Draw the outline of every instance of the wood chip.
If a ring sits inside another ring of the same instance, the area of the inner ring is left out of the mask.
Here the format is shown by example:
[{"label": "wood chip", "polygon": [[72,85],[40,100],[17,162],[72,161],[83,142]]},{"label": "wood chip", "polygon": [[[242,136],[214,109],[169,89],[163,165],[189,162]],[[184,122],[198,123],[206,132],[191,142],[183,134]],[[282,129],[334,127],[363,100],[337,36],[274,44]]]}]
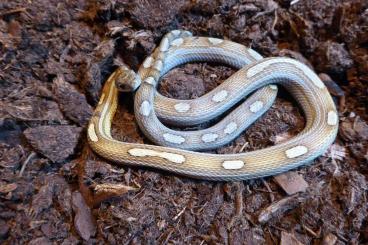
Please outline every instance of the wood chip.
[{"label": "wood chip", "polygon": [[282,231],[281,234],[281,238],[280,245],[302,245],[304,244],[299,241],[298,241],[296,237],[292,234]]},{"label": "wood chip", "polygon": [[96,188],[94,188],[97,194],[102,193],[110,193],[118,196],[126,193],[129,191],[137,191],[140,189],[134,187],[128,186],[121,184],[113,184],[107,183],[105,184],[99,184],[94,187]]},{"label": "wood chip", "polygon": [[330,233],[328,233],[328,234],[324,236],[322,243],[322,245],[333,245],[337,242],[337,238],[334,234]]},{"label": "wood chip", "polygon": [[271,205],[261,211],[258,217],[258,221],[263,224],[267,222],[272,218],[278,215],[280,215],[291,209],[295,208],[303,199],[298,197],[294,195],[294,196],[287,197],[271,204]]},{"label": "wood chip", "polygon": [[13,191],[18,187],[16,183],[12,183],[10,184],[0,184],[0,193],[6,194]]},{"label": "wood chip", "polygon": [[53,86],[53,92],[55,95],[58,103],[61,109],[64,113],[66,117],[81,126],[85,126],[88,122],[93,112],[92,107],[88,103],[84,94],[80,93],[74,86],[65,81],[63,77],[60,75],[54,79]]},{"label": "wood chip", "polygon": [[90,209],[87,205],[83,197],[80,192],[76,191],[72,194],[72,199],[73,209],[76,214],[74,220],[74,225],[77,232],[85,241],[87,241],[96,234],[96,227],[95,222]]},{"label": "wood chip", "polygon": [[38,152],[42,154],[54,162],[62,162],[73,153],[76,146],[82,130],[82,128],[73,126],[41,126],[33,128],[29,128],[24,131],[24,134],[26,138],[35,149]]},{"label": "wood chip", "polygon": [[303,177],[296,172],[292,171],[275,176],[274,178],[275,180],[282,188],[288,195],[292,195],[298,192],[305,192],[308,187],[308,183],[305,181]]}]

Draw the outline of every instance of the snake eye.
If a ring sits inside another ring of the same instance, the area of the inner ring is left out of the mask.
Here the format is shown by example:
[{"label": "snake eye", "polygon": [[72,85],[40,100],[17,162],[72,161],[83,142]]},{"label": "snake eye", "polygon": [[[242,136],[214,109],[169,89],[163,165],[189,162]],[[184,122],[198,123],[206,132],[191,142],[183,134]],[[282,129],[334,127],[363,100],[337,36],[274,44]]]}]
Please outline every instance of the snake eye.
[{"label": "snake eye", "polygon": [[131,92],[132,90],[131,86],[127,85],[129,84],[123,83],[118,83],[118,87],[120,91],[125,92]]}]

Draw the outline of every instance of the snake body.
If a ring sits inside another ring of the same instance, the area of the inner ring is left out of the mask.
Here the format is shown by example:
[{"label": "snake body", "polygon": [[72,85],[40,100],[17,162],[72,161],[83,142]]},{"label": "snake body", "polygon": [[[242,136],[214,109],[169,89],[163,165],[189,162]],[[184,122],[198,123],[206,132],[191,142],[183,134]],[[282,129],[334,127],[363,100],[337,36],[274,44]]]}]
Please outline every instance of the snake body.
[{"label": "snake body", "polygon": [[[137,74],[125,66],[116,70],[105,83],[98,105],[88,127],[88,139],[92,148],[103,157],[116,162],[127,164],[157,168],[192,177],[215,180],[237,180],[254,178],[276,174],[307,163],[321,155],[335,139],[338,127],[338,117],[334,103],[324,84],[312,70],[298,61],[288,58],[263,58],[255,51],[233,42],[216,38],[192,37],[190,32],[175,30],[166,35],[151,56],[144,61]],[[195,152],[190,150],[206,150],[216,148],[230,142],[265,112],[270,108],[276,96],[277,88],[276,84],[280,84],[288,90],[300,105],[306,118],[306,124],[304,130],[288,141],[260,150],[244,153],[223,155]],[[192,100],[179,100],[166,98],[157,93],[156,87],[160,77],[176,66],[193,61],[207,61],[224,63],[239,69],[238,71],[216,88],[203,96]],[[143,133],[153,142],[160,146],[120,142],[111,137],[111,122],[117,107],[118,95],[118,88],[125,90],[136,90],[134,108],[136,119]],[[210,128],[196,131],[181,131],[170,129],[162,123],[183,126],[198,124],[218,117],[248,95],[247,99],[219,122]]]}]

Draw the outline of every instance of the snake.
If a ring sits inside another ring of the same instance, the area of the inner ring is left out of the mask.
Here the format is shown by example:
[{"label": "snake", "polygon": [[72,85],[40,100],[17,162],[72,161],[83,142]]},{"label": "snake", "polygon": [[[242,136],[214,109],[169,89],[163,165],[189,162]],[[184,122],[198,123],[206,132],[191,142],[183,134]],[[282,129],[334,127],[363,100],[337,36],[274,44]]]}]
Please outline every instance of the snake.
[{"label": "snake", "polygon": [[[264,58],[256,51],[238,43],[228,40],[210,37],[193,36],[191,32],[183,30],[173,30],[165,35],[153,53],[144,60],[137,73],[124,64],[118,67],[105,82],[98,103],[90,120],[87,130],[88,142],[94,151],[107,160],[126,165],[159,169],[187,177],[218,181],[234,181],[251,179],[275,175],[312,162],[316,158],[322,155],[334,141],[337,135],[339,119],[335,104],[325,85],[314,71],[302,63],[294,59],[285,57],[274,57]],[[291,139],[263,149],[241,153],[227,154],[215,154],[208,151],[229,143],[266,112],[272,105],[277,95],[278,86],[285,88],[294,98],[302,110],[306,121],[304,129]],[[213,90],[197,98],[189,100],[182,100],[165,97],[156,91],[160,79],[172,69],[190,62],[205,62],[222,63],[238,70]],[[124,142],[114,139],[111,134],[112,120],[117,109],[119,96],[124,96],[127,92],[134,92],[134,112],[136,121],[140,129],[153,144],[144,144]],[[222,118],[218,122],[208,128],[197,130],[181,130],[174,127],[186,127],[216,120]]]}]

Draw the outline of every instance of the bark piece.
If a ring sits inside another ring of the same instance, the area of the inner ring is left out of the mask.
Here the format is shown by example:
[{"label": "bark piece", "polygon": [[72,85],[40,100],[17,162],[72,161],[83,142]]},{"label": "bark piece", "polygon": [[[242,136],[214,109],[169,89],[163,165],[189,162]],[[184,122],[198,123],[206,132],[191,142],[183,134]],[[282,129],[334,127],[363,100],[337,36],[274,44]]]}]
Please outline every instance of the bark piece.
[{"label": "bark piece", "polygon": [[330,233],[329,233],[325,236],[324,237],[322,243],[322,245],[333,245],[337,242],[337,238],[334,234]]},{"label": "bark piece", "polygon": [[327,41],[320,44],[315,53],[316,54],[315,59],[315,63],[318,70],[324,71],[328,71],[334,73],[340,73],[345,71],[353,65],[353,61],[350,56],[350,55],[343,44],[338,43],[331,41]]},{"label": "bark piece", "polygon": [[28,97],[16,100],[15,102],[4,103],[0,102],[0,108],[5,111],[5,118],[11,117],[21,121],[55,121],[62,122],[64,118],[56,102],[52,101],[42,98],[33,97],[33,98]]},{"label": "bark piece", "polygon": [[354,118],[350,118],[341,123],[340,127],[339,128],[339,133],[345,141],[356,142],[364,141],[368,139],[368,124],[363,120],[358,117]]},{"label": "bark piece", "polygon": [[31,209],[31,213],[35,216],[39,215],[44,211],[49,209],[55,201],[57,201],[57,205],[66,215],[71,216],[71,191],[69,187],[64,178],[57,175],[50,175],[45,179],[45,183],[40,189],[38,193],[33,197]]},{"label": "bark piece", "polygon": [[30,128],[25,130],[24,133],[25,136],[30,143],[35,149],[37,151],[42,154],[48,158],[53,162],[62,162],[73,153],[76,146],[82,130],[81,128],[73,126],[38,126],[40,127]]},{"label": "bark piece", "polygon": [[280,215],[291,209],[295,208],[302,200],[302,198],[299,198],[295,196],[290,196],[273,203],[269,206],[260,212],[259,216],[258,217],[258,221],[263,224],[267,222],[272,218],[278,215]]},{"label": "bark piece", "polygon": [[292,195],[298,192],[304,192],[308,188],[308,184],[301,175],[293,171],[291,171],[275,176],[274,178],[275,180],[282,188],[288,195]]},{"label": "bark piece", "polygon": [[44,237],[38,237],[40,238],[36,238],[32,240],[27,244],[31,245],[52,245],[52,244],[48,238]]},{"label": "bark piece", "polygon": [[281,238],[280,245],[303,245],[303,243],[299,242],[295,236],[289,233],[282,231],[281,234]]},{"label": "bark piece", "polygon": [[61,109],[64,113],[66,117],[81,126],[85,126],[88,122],[91,116],[93,111],[92,107],[88,104],[85,96],[78,91],[75,87],[70,84],[66,82],[62,76],[58,76],[54,81],[53,86],[53,92],[57,99],[59,105]]},{"label": "bark piece", "polygon": [[101,93],[102,83],[101,70],[98,64],[90,61],[86,64],[85,70],[83,72],[82,80],[81,85],[85,91],[86,94],[88,98],[93,104],[97,104],[99,97],[100,91]]},{"label": "bark piece", "polygon": [[205,93],[205,86],[203,80],[193,75],[187,75],[184,71],[176,70],[166,76],[160,84],[160,92],[164,95],[172,98],[183,99],[188,99],[195,98],[199,97]]},{"label": "bark piece", "polygon": [[0,194],[6,194],[15,190],[16,188],[17,190],[18,185],[15,183],[6,184],[0,183]]},{"label": "bark piece", "polygon": [[87,241],[96,234],[96,229],[95,222],[90,209],[87,205],[86,202],[80,192],[76,191],[72,193],[72,204],[74,212],[75,212],[74,225],[78,233],[83,239]]}]

